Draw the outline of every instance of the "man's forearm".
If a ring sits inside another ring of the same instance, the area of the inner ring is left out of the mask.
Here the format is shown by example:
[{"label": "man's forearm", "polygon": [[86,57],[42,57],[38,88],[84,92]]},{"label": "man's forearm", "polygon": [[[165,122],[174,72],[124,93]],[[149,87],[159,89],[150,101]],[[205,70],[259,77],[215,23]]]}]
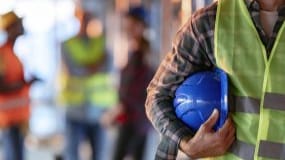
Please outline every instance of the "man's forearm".
[{"label": "man's forearm", "polygon": [[146,104],[146,110],[148,118],[149,118],[156,129],[161,133],[162,137],[162,138],[157,150],[156,157],[158,159],[169,159],[169,157],[176,157],[179,146],[180,139],[186,136],[188,137],[194,135],[189,128],[184,125],[176,116],[174,110],[173,111],[171,100],[167,100],[167,98],[155,98],[151,95],[151,91],[149,89],[149,92]]},{"label": "man's forearm", "polygon": [[149,98],[148,97],[146,108],[147,115],[149,119],[150,119],[154,126],[161,134],[170,138],[173,140],[178,142],[179,138],[180,139],[179,135],[183,134],[184,132],[188,134],[192,134],[191,130],[183,123],[176,117],[174,110],[173,110],[171,101],[167,100],[164,100],[160,101],[156,99],[157,100],[149,100]]}]

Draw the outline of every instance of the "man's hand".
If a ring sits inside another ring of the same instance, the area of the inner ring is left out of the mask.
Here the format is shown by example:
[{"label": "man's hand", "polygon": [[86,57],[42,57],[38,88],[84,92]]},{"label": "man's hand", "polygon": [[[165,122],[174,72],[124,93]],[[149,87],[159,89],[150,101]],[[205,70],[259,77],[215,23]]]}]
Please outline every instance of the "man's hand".
[{"label": "man's hand", "polygon": [[100,119],[100,123],[105,127],[107,128],[112,126],[115,122],[118,115],[122,114],[124,112],[124,108],[122,104],[120,102],[118,105],[113,107],[109,110],[104,113]]},{"label": "man's hand", "polygon": [[222,128],[221,128],[217,131],[216,132],[212,129],[218,119],[219,115],[218,111],[215,109],[211,115],[208,119],[199,129],[196,133],[194,137],[190,138],[185,137],[181,140],[180,145],[180,149],[186,154],[190,157],[196,159],[196,158],[213,157],[223,155],[228,149],[231,145],[235,139],[235,130],[234,125],[231,119],[229,117],[226,121]]}]

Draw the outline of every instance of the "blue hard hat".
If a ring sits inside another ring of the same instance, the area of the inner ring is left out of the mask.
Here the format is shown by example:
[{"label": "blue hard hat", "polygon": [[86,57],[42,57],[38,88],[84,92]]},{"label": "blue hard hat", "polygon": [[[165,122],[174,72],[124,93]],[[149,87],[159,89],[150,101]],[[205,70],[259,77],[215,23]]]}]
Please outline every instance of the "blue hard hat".
[{"label": "blue hard hat", "polygon": [[216,130],[222,127],[224,123],[227,118],[228,112],[228,82],[226,73],[222,70],[217,68],[211,71],[206,71],[198,72],[188,77],[177,89],[175,93],[175,97],[173,103],[177,117],[180,119],[193,130],[196,131],[199,129],[200,125],[204,123],[209,117],[212,113],[215,108],[219,110],[219,119],[213,128]]},{"label": "blue hard hat", "polygon": [[130,7],[126,14],[128,16],[129,16],[133,17],[147,25],[149,24],[149,16],[147,10],[142,6],[133,6],[131,7]]}]

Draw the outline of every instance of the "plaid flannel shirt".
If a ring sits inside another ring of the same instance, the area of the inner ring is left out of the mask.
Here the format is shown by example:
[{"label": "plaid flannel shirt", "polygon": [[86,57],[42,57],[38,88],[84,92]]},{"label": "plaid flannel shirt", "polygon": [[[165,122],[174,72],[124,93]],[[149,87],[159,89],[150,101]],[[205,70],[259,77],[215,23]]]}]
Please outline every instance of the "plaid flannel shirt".
[{"label": "plaid flannel shirt", "polygon": [[[161,63],[154,77],[148,87],[148,94],[146,104],[146,112],[148,117],[157,130],[161,133],[161,141],[157,149],[156,155],[156,159],[171,160],[176,158],[181,138],[187,136],[192,136],[195,134],[177,118],[173,109],[172,102],[176,88],[182,83],[185,78],[195,72],[202,70],[209,69],[215,66],[214,47],[214,38],[215,20],[217,8],[217,1],[212,4],[198,11],[193,14],[186,24],[184,24],[178,32],[174,40],[171,52],[169,52]],[[265,34],[260,21],[259,14],[260,8],[258,3],[254,0],[245,0],[250,14],[262,41],[266,48],[268,55],[272,48],[278,32],[285,18],[285,11],[284,6],[280,7],[278,11],[278,19],[274,28],[272,36],[268,38]]]}]

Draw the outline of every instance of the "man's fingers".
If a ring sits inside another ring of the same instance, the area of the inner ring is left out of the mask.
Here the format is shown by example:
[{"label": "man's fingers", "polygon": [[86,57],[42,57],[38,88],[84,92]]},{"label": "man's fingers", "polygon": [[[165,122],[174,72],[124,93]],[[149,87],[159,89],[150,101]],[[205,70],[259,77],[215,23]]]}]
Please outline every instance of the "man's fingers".
[{"label": "man's fingers", "polygon": [[231,132],[229,131],[234,130],[234,125],[231,119],[229,118],[224,122],[226,123],[222,126],[223,127],[218,130],[219,134],[221,134],[221,136],[224,136],[228,134],[228,132]]},{"label": "man's fingers", "polygon": [[214,109],[214,110],[211,115],[207,120],[202,126],[205,128],[203,129],[211,130],[216,123],[219,117],[219,114],[217,109]]},{"label": "man's fingers", "polygon": [[228,137],[227,140],[228,141],[227,144],[226,148],[229,149],[227,148],[231,148],[230,147],[235,140],[236,139],[235,136],[235,131],[232,131]]},{"label": "man's fingers", "polygon": [[224,130],[224,133],[219,133],[219,136],[223,137],[225,138],[223,138],[227,149],[231,144],[232,144],[235,139],[235,127],[234,129],[233,125],[229,125],[231,126],[228,126],[228,128]]},{"label": "man's fingers", "polygon": [[230,129],[227,134],[225,139],[228,139],[226,140],[233,138],[235,138],[235,129],[233,128],[234,129]]}]

